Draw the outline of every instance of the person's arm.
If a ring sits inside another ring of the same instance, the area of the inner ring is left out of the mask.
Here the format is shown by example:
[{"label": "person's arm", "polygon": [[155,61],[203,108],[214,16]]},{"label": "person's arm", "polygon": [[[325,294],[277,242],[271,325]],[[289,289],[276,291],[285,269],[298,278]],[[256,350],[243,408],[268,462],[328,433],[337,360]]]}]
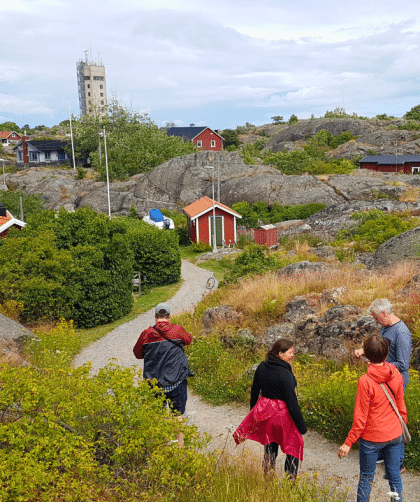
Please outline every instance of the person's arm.
[{"label": "person's arm", "polygon": [[181,330],[180,329],[181,335],[182,340],[185,346],[191,344],[192,340],[192,335],[186,331],[184,327],[182,326],[180,326]]},{"label": "person's arm", "polygon": [[345,444],[350,448],[361,436],[366,426],[366,424],[370,406],[370,400],[368,392],[367,383],[360,378],[358,383],[354,413],[352,428],[351,428],[345,441]]},{"label": "person's arm", "polygon": [[398,410],[405,423],[407,424],[407,411],[406,406],[404,400],[404,395],[402,379],[401,374],[400,376],[401,380],[401,384],[398,388],[398,390],[395,394],[395,402]]},{"label": "person's arm", "polygon": [[251,387],[250,402],[250,409],[252,409],[256,404],[259,398],[261,389],[261,386],[258,373],[259,373],[258,368],[255,372],[253,382]]},{"label": "person's arm", "polygon": [[143,331],[140,336],[135,345],[133,349],[134,356],[138,359],[144,359],[144,337],[145,331]]},{"label": "person's arm", "polygon": [[391,364],[395,365],[400,372],[407,371],[409,368],[409,364],[411,349],[411,334],[408,328],[403,323],[396,333],[395,345],[396,351],[396,361],[390,361]]},{"label": "person's arm", "polygon": [[301,434],[305,434],[307,430],[306,424],[301,412],[300,406],[299,406],[294,386],[294,379],[291,373],[283,378],[282,385],[285,401],[290,414],[297,428]]}]

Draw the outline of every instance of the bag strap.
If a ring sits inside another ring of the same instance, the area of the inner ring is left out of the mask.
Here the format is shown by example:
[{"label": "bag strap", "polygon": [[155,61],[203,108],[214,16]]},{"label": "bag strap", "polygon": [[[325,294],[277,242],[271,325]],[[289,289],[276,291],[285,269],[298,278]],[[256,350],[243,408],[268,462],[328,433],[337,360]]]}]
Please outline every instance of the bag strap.
[{"label": "bag strap", "polygon": [[183,347],[184,346],[179,344],[181,343],[182,345],[182,342],[177,343],[177,341],[171,339],[164,335],[164,333],[160,330],[158,329],[156,325],[154,325],[153,328],[154,329],[165,339],[170,342],[177,347],[184,351]]},{"label": "bag strap", "polygon": [[386,395],[392,406],[400,421],[402,421],[403,420],[395,404],[387,390],[384,384],[380,384],[381,387]]}]

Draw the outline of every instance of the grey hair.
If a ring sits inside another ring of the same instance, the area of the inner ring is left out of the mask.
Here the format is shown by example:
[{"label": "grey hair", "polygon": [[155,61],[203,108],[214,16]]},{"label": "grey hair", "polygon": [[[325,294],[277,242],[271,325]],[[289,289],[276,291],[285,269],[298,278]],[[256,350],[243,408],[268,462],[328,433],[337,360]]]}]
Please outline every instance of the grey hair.
[{"label": "grey hair", "polygon": [[383,299],[378,299],[373,301],[369,307],[369,311],[374,313],[379,315],[382,311],[388,314],[392,314],[393,312],[393,306],[391,302],[387,299],[385,298],[381,298]]}]

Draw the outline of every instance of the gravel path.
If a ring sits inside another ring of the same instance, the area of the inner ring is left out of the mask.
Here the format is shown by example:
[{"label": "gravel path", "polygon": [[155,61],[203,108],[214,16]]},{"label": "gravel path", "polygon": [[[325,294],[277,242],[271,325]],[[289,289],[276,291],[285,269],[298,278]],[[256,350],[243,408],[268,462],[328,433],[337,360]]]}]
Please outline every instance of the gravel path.
[{"label": "gravel path", "polygon": [[[211,406],[202,402],[200,398],[189,391],[186,414],[189,424],[196,426],[200,432],[206,432],[212,436],[208,450],[223,450],[238,456],[248,451],[252,452],[258,464],[261,462],[262,446],[252,441],[248,441],[237,447],[233,440],[232,432],[240,423],[248,412],[246,406]],[[321,482],[339,486],[343,489],[350,487],[349,502],[354,502],[359,473],[357,450],[351,451],[348,457],[339,460],[337,453],[339,445],[329,441],[315,432],[310,431],[304,436],[305,450],[301,471],[309,474],[318,473]],[[74,365],[78,366],[90,361],[92,362],[92,371],[96,372],[108,363],[110,358],[116,358],[123,367],[134,366],[142,369],[142,361],[135,359],[132,349],[141,331],[154,323],[154,308],[134,320],[122,325],[85,349],[75,358]],[[205,286],[209,272],[183,260],[181,273],[184,281],[180,289],[168,303],[175,314],[193,310],[196,305],[208,291]],[[403,473],[404,502],[420,502],[420,474]],[[371,494],[371,502],[383,502],[390,499],[385,495],[389,490],[388,482],[383,479],[384,467],[379,464]],[[282,473],[282,456],[278,462],[279,473]]]}]

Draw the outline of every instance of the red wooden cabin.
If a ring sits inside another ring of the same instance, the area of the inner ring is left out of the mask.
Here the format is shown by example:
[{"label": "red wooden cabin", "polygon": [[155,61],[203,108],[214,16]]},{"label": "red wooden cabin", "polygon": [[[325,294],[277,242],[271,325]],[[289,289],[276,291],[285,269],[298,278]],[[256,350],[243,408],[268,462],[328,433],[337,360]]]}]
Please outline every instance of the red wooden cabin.
[{"label": "red wooden cabin", "polygon": [[[188,221],[188,234],[192,242],[196,242],[201,241],[213,246],[213,200],[205,195],[200,199],[187,206],[183,210],[187,217]],[[216,245],[220,246],[225,245],[234,245],[237,241],[236,222],[237,218],[243,218],[240,214],[220,202],[214,201],[215,208],[216,226]]]}]

